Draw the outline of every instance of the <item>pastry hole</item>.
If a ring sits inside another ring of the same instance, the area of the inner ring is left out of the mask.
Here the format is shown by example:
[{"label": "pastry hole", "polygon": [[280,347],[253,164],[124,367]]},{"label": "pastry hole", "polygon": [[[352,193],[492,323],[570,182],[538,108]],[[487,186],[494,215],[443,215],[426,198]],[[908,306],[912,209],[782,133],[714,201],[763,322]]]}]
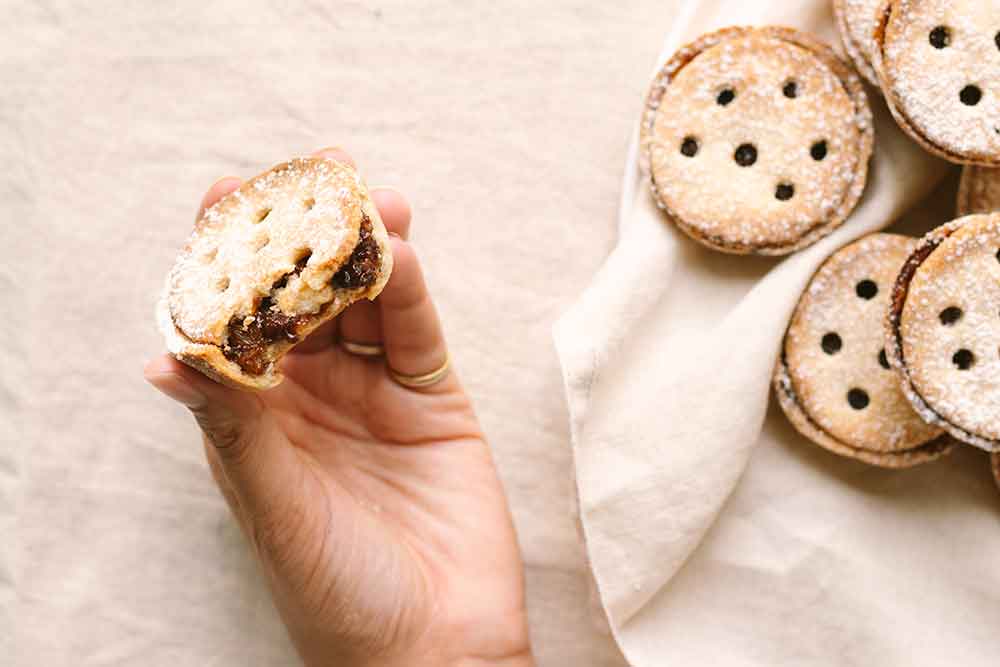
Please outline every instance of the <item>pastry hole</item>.
[{"label": "pastry hole", "polygon": [[884,348],[880,350],[878,357],[878,361],[880,366],[885,369],[890,369],[890,365]]},{"label": "pastry hole", "polygon": [[797,82],[793,80],[788,80],[784,85],[782,90],[783,94],[786,98],[793,99],[798,96],[798,87]]},{"label": "pastry hole", "polygon": [[813,144],[810,149],[810,156],[816,161],[820,161],[824,160],[828,152],[827,142],[824,139]]},{"label": "pastry hole", "polygon": [[680,150],[683,155],[690,158],[695,156],[698,153],[699,147],[698,141],[693,137],[688,136],[684,138]]},{"label": "pastry hole", "polygon": [[1000,261],[1000,250],[998,250],[995,256],[998,261],[999,263]]},{"label": "pastry hole", "polygon": [[218,292],[223,292],[227,290],[230,285],[230,278],[227,276],[221,276],[217,281],[215,286]]},{"label": "pastry hole", "polygon": [[855,410],[861,410],[865,408],[869,405],[870,401],[869,395],[863,389],[857,388],[852,388],[847,395],[848,404]]},{"label": "pastry hole", "polygon": [[826,333],[821,340],[821,347],[824,352],[829,355],[837,354],[842,348],[842,339],[838,334],[834,332]]},{"label": "pastry hole", "polygon": [[978,86],[969,84],[971,85],[964,87],[960,93],[960,99],[962,103],[968,106],[976,106],[982,100],[982,91]]},{"label": "pastry hole", "polygon": [[269,235],[265,234],[255,238],[253,246],[255,252],[258,252],[268,245],[270,241]]},{"label": "pastry hole", "polygon": [[741,144],[736,150],[734,154],[734,159],[737,164],[742,167],[748,167],[753,165],[757,160],[757,149],[751,144]]},{"label": "pastry hole", "polygon": [[952,358],[952,362],[958,370],[967,370],[971,368],[975,361],[975,355],[969,350],[964,348],[957,351]]},{"label": "pastry hole", "polygon": [[946,326],[953,326],[963,315],[963,311],[957,307],[953,306],[945,309],[939,314],[939,318],[942,324]]},{"label": "pastry hole", "polygon": [[861,299],[869,300],[875,297],[878,292],[878,287],[876,283],[871,280],[865,279],[856,284],[856,293]]},{"label": "pastry hole", "polygon": [[728,106],[735,98],[735,92],[731,89],[728,88],[721,91],[718,95],[716,100],[718,105],[723,106]]},{"label": "pastry hole", "polygon": [[997,47],[1000,49],[1000,32],[998,32],[995,36],[994,40]]},{"label": "pastry hole", "polygon": [[254,224],[259,224],[271,213],[272,209],[270,208],[265,208],[258,211],[257,212],[254,217]]},{"label": "pastry hole", "polygon": [[300,270],[306,266],[312,254],[311,249],[307,248],[296,250],[295,261],[296,268]]},{"label": "pastry hole", "polygon": [[306,212],[310,211],[315,205],[315,198],[310,197],[303,200],[303,205]]},{"label": "pastry hole", "polygon": [[783,183],[777,186],[775,193],[776,200],[784,201],[788,201],[794,196],[795,190],[794,185]]},{"label": "pastry hole", "polygon": [[951,32],[949,28],[945,26],[937,26],[929,33],[929,41],[932,46],[937,49],[943,49],[951,45]]}]

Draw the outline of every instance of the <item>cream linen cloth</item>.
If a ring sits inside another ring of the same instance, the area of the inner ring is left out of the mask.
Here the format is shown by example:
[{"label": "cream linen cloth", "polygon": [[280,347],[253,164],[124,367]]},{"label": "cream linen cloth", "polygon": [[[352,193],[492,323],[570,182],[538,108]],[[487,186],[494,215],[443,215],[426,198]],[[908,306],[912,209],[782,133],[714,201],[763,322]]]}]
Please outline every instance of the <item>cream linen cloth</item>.
[{"label": "cream linen cloth", "polygon": [[[996,665],[1000,657],[1000,498],[991,487],[985,456],[965,448],[944,462],[905,472],[880,471],[827,455],[796,435],[776,409],[768,419],[771,372],[786,324],[804,284],[826,256],[849,241],[887,226],[932,191],[949,168],[920,150],[895,127],[877,94],[870,96],[877,115],[876,152],[865,197],[846,225],[829,237],[784,261],[726,256],[704,250],[664,222],[637,167],[637,141],[633,140],[623,187],[618,245],[578,301],[553,329],[568,392],[582,529],[600,600],[624,655],[635,667],[707,665]],[[661,63],[681,44],[712,28],[742,24],[785,24],[836,40],[829,0],[693,1],[684,3],[660,58]],[[936,209],[922,224],[946,221],[954,190],[939,193]]]}]

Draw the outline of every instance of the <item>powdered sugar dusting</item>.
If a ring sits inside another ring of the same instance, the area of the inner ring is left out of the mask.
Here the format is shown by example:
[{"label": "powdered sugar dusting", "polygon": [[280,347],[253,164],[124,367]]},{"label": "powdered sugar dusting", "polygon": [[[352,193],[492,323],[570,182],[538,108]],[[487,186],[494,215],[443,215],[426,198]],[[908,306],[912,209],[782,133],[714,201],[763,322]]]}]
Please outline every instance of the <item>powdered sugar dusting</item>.
[{"label": "powdered sugar dusting", "polygon": [[[731,29],[709,35],[678,52],[654,83],[644,124],[643,142],[656,198],[676,222],[696,237],[731,251],[788,252],[805,240],[812,242],[841,222],[856,202],[864,187],[872,130],[870,112],[858,79],[828,53],[803,46],[809,39],[782,29]],[[754,162],[741,166],[735,156],[741,146],[753,146]],[[689,138],[698,144],[694,156],[683,146]],[[724,90],[733,98],[723,105],[718,101]]]},{"label": "powdered sugar dusting", "polygon": [[[812,279],[796,310],[786,336],[784,351],[790,380],[802,409],[818,427],[846,446],[876,452],[899,452],[922,446],[941,435],[941,430],[925,423],[913,410],[903,394],[896,374],[881,363],[884,344],[883,324],[896,274],[916,244],[915,239],[891,234],[874,234],[847,246],[830,257]],[[852,389],[862,391],[869,401],[861,410],[849,404],[848,394]],[[837,346],[825,345],[826,336],[836,336]]]},{"label": "powdered sugar dusting", "polygon": [[[254,178],[204,212],[170,275],[170,308],[177,327],[192,341],[222,344],[230,317],[252,313],[259,299],[270,294],[280,309],[289,316],[315,312],[334,297],[329,279],[357,242],[365,191],[355,171],[332,160],[302,159],[286,163]],[[271,292],[275,282],[295,270],[299,263],[306,262],[298,274],[289,278],[286,285]]]},{"label": "powdered sugar dusting", "polygon": [[872,65],[872,51],[874,47],[874,34],[877,21],[876,13],[884,0],[835,0],[834,4],[841,36],[845,48],[861,74],[871,82],[877,84],[877,76]]},{"label": "powdered sugar dusting", "polygon": [[[882,36],[881,55],[875,59],[886,83],[887,96],[906,126],[949,159],[990,164],[1000,163],[1000,49],[995,39],[1000,27],[1000,4],[992,0],[893,0]],[[930,36],[935,29],[941,29],[948,39],[940,38],[934,46]],[[971,85],[981,97],[969,91],[963,100],[962,91]]]},{"label": "powdered sugar dusting", "polygon": [[[913,273],[897,320],[901,360],[911,391],[910,397],[924,418],[947,427],[956,437],[986,449],[994,450],[1000,445],[1000,421],[997,417],[997,407],[1000,403],[1000,294],[1000,214],[966,217],[937,232],[938,237],[950,232]],[[962,317],[948,324],[942,322],[942,313],[949,308],[959,309]]]}]

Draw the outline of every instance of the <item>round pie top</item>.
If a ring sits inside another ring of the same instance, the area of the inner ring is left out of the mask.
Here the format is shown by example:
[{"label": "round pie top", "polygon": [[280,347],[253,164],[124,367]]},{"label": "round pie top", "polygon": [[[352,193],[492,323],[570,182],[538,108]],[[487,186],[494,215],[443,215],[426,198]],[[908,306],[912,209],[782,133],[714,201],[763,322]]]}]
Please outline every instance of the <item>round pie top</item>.
[{"label": "round pie top", "polygon": [[738,28],[706,35],[674,56],[653,85],[643,126],[643,141],[657,201],[683,230],[708,246],[734,253],[784,254],[812,242],[839,225],[854,206],[865,184],[872,139],[871,115],[860,81],[828,48],[795,31],[777,28]]},{"label": "round pie top", "polygon": [[986,449],[998,449],[1000,437],[1000,273],[1000,213],[965,217],[933,232],[927,238],[938,238],[939,244],[916,267],[900,295],[904,300],[896,316],[901,363],[912,392],[911,399],[927,420],[939,422],[958,438]]},{"label": "round pie top", "polygon": [[976,165],[966,165],[963,170],[961,184],[959,190],[957,210],[959,216],[975,214],[989,213],[1000,210],[1000,169],[993,169]]},{"label": "round pie top", "polygon": [[877,11],[884,0],[835,0],[834,5],[838,26],[845,49],[860,73],[873,84],[878,85],[877,75],[872,65],[873,36],[877,22]]},{"label": "round pie top", "polygon": [[276,167],[249,180],[204,212],[169,277],[168,305],[175,325],[190,341],[219,345],[225,342],[227,326],[233,316],[251,316],[262,298],[270,294],[283,313],[292,316],[318,312],[335,294],[329,279],[350,255],[358,241],[367,193],[356,171],[331,159],[299,158]]},{"label": "round pie top", "polygon": [[884,12],[876,33],[875,63],[894,114],[904,128],[929,149],[952,161],[1000,165],[1000,3],[990,0],[892,0]]},{"label": "round pie top", "polygon": [[890,368],[884,345],[884,321],[896,275],[916,244],[916,239],[890,234],[874,234],[847,246],[830,257],[814,276],[799,302],[785,338],[784,357],[788,375],[799,405],[814,424],[841,443],[854,448],[878,452],[897,452],[914,449],[940,436],[941,430],[922,421],[903,394],[897,374]]}]

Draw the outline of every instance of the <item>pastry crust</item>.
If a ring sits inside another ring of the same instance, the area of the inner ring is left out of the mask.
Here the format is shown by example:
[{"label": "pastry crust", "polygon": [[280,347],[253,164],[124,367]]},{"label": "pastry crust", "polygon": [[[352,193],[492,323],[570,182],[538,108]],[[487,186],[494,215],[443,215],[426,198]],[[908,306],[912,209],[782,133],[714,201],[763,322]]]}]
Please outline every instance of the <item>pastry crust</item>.
[{"label": "pastry crust", "polygon": [[906,262],[896,281],[886,327],[886,346],[891,364],[899,371],[904,394],[924,420],[942,428],[959,440],[989,451],[1000,451],[1000,421],[996,415],[1000,388],[995,367],[998,363],[996,341],[998,329],[996,304],[1000,298],[1000,262],[996,256],[1000,245],[1000,213],[964,217],[933,230],[925,236]]},{"label": "pastry crust", "polygon": [[[888,105],[899,126],[926,150],[951,162],[987,166],[1000,166],[1000,116],[994,96],[1000,87],[996,35],[1000,27],[1000,4],[978,0],[883,0],[875,29],[872,61]],[[944,31],[936,41],[939,46],[933,46],[931,34],[938,29]]]},{"label": "pastry crust", "polygon": [[837,251],[816,272],[799,301],[784,338],[781,357],[776,368],[774,382],[779,401],[794,426],[806,437],[835,453],[883,467],[900,468],[924,463],[942,455],[952,447],[942,430],[924,423],[909,405],[884,357],[883,322],[893,280],[916,241],[907,237],[890,234],[872,234]]},{"label": "pastry crust", "polygon": [[679,50],[665,65],[652,84],[640,128],[643,168],[649,175],[654,198],[672,223],[697,241],[713,249],[734,254],[783,255],[809,245],[837,228],[855,207],[865,187],[874,133],[871,113],[860,77],[826,45],[799,31],[781,27],[734,27],[707,34]]},{"label": "pastry crust", "polygon": [[975,214],[991,213],[1000,210],[1000,169],[994,169],[973,165],[966,165],[963,169],[958,193],[956,209],[959,217]]},{"label": "pastry crust", "polygon": [[781,407],[789,420],[798,432],[816,444],[835,454],[874,466],[890,469],[903,469],[930,462],[942,457],[953,449],[955,443],[946,436],[940,436],[929,442],[913,449],[890,452],[878,452],[852,447],[836,439],[816,425],[802,408],[795,393],[789,378],[786,366],[783,359],[777,363],[773,384]]},{"label": "pastry crust", "polygon": [[841,40],[848,55],[861,75],[875,86],[879,85],[878,77],[871,63],[871,52],[873,48],[873,39],[878,13],[883,0],[834,0],[833,6]]},{"label": "pastry crust", "polygon": [[998,488],[1000,488],[1000,453],[994,453],[991,457],[991,465],[994,478],[997,484]]},{"label": "pastry crust", "polygon": [[[255,177],[205,211],[197,220],[192,235],[167,278],[156,316],[171,355],[216,380],[237,388],[260,390],[276,386],[283,378],[277,364],[289,349],[355,301],[377,297],[392,271],[392,255],[386,230],[360,176],[349,166],[324,158],[295,158]],[[263,341],[257,365],[266,366],[258,373],[234,353],[234,327],[261,325],[268,316],[281,322],[283,335]],[[369,265],[377,254],[376,265],[366,266],[366,284],[352,285],[345,271],[351,271],[364,241]]]}]

